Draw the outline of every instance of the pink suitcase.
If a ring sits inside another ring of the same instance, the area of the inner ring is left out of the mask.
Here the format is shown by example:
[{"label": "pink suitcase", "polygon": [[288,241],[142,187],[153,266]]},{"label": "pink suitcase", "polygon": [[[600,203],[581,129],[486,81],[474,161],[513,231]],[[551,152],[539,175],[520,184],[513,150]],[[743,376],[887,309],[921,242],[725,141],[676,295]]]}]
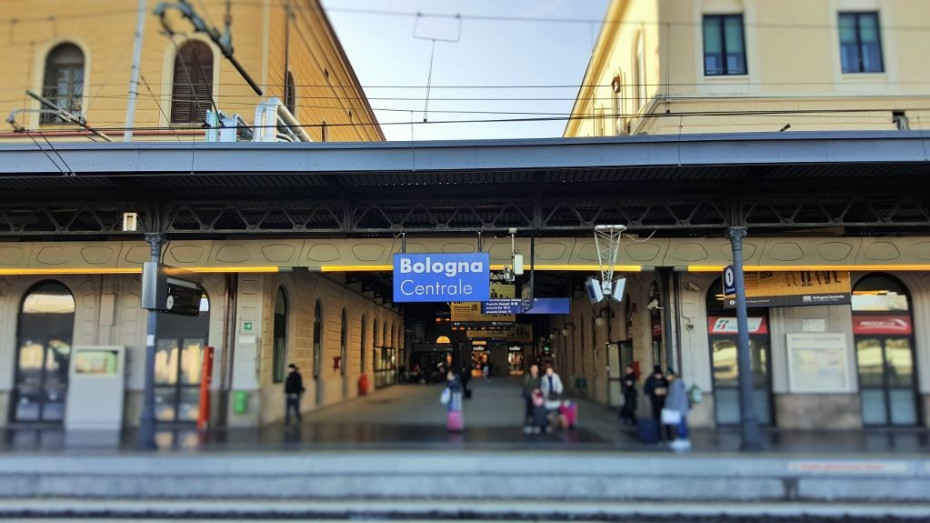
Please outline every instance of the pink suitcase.
[{"label": "pink suitcase", "polygon": [[569,427],[574,428],[577,423],[577,403],[573,401],[565,401],[560,408],[560,415],[564,417],[565,421]]},{"label": "pink suitcase", "polygon": [[453,410],[448,412],[447,419],[447,430],[451,432],[460,432],[464,430],[464,422],[463,415],[462,411]]}]

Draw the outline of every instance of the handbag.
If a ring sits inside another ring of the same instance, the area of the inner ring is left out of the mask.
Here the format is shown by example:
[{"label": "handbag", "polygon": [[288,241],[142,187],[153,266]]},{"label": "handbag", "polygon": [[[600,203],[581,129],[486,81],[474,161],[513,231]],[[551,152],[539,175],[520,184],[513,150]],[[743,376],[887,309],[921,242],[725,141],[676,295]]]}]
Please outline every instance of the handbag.
[{"label": "handbag", "polygon": [[661,411],[661,420],[664,425],[676,425],[680,424],[681,420],[681,415],[679,411],[674,410],[667,408],[663,408]]},{"label": "handbag", "polygon": [[451,392],[449,388],[445,388],[441,394],[439,402],[444,405],[448,404],[451,399]]}]

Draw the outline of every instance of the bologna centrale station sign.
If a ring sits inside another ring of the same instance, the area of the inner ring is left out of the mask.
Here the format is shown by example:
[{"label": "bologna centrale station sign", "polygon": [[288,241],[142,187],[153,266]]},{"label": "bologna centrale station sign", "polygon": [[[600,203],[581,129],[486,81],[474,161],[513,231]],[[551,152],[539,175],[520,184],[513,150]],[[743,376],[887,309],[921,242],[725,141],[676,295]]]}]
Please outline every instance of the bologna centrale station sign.
[{"label": "bologna centrale station sign", "polygon": [[413,254],[399,253],[393,257],[393,288],[394,302],[482,302],[490,299],[490,261],[488,253]]}]

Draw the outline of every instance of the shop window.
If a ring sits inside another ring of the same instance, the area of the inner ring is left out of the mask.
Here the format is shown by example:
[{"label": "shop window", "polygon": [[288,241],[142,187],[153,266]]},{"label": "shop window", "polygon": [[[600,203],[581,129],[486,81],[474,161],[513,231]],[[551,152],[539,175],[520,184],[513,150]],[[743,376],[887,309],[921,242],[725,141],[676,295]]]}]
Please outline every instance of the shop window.
[{"label": "shop window", "polygon": [[[76,45],[69,43],[63,43],[55,47],[49,54],[46,61],[42,92],[44,97],[52,102],[65,111],[75,116],[81,116],[83,105],[83,95],[85,68],[85,60],[83,52]],[[40,123],[45,124],[65,123],[63,119],[51,113],[41,113]]]},{"label": "shop window", "polygon": [[877,12],[848,12],[839,14],[839,32],[842,73],[880,73],[884,71],[882,55],[879,20]]},{"label": "shop window", "polygon": [[743,17],[740,13],[730,15],[704,15],[703,20],[704,76],[741,75],[747,74],[747,65],[744,41],[743,26]]},{"label": "shop window", "polygon": [[287,354],[287,302],[285,293],[283,288],[279,286],[276,296],[274,311],[273,334],[273,359],[272,363],[273,375],[273,381],[276,383],[282,382],[284,378]]},{"label": "shop window", "polygon": [[171,123],[200,123],[205,122],[206,112],[213,107],[213,78],[214,58],[212,49],[205,43],[199,41],[191,40],[184,44],[180,49],[175,58],[173,72],[173,80],[171,106]]}]

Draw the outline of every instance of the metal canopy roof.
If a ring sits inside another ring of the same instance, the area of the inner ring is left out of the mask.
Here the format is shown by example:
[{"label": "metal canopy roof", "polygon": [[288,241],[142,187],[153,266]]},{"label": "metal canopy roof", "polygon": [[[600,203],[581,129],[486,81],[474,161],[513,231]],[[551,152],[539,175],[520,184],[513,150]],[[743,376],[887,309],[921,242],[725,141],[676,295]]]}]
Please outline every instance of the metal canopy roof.
[{"label": "metal canopy roof", "polygon": [[620,222],[639,229],[717,229],[735,224],[793,228],[831,226],[927,227],[930,214],[930,140],[920,131],[768,133],[561,139],[362,143],[77,143],[0,145],[0,234],[110,233],[119,209],[157,208],[170,232],[195,234],[280,233],[377,233],[404,230],[468,230],[519,227],[540,230],[589,230],[592,223]]}]

